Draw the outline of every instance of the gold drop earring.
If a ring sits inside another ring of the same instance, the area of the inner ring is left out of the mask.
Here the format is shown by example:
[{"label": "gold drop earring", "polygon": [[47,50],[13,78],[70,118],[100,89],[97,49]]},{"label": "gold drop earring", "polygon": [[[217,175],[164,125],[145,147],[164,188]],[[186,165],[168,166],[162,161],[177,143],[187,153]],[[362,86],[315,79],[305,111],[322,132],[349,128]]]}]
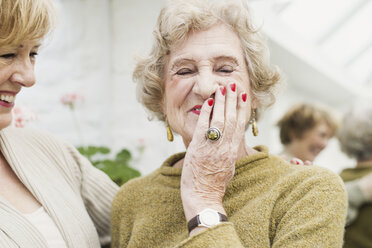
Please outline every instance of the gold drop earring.
[{"label": "gold drop earring", "polygon": [[169,142],[173,142],[174,138],[172,130],[166,118],[166,126],[167,134],[167,138]]},{"label": "gold drop earring", "polygon": [[256,109],[253,109],[252,112],[253,112],[252,115],[252,119],[248,122],[251,124],[252,128],[252,132],[254,136],[258,136],[258,132],[259,134],[257,124],[255,117],[256,115]]}]

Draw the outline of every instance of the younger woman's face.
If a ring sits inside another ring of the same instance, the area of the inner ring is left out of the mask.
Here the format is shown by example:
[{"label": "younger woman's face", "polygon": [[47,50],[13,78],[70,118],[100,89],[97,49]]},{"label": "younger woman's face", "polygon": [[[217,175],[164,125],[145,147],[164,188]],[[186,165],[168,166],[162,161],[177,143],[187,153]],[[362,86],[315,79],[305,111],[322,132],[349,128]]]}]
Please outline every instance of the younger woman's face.
[{"label": "younger woman's face", "polygon": [[39,41],[26,41],[16,47],[8,48],[0,47],[0,130],[10,125],[12,120],[12,108],[14,107],[16,96],[23,87],[29,87],[33,86],[35,82],[34,67],[37,52],[40,45]]}]

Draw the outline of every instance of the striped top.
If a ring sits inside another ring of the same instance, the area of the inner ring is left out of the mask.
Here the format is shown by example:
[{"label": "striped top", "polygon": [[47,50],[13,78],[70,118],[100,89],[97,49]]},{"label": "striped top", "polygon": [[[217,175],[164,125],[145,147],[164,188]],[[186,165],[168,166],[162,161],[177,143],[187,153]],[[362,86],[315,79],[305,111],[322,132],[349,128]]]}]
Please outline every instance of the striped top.
[{"label": "striped top", "polygon": [[[69,248],[91,248],[100,247],[100,243],[104,244],[110,242],[110,208],[112,200],[118,188],[104,173],[93,167],[89,161],[78,153],[74,147],[59,140],[47,134],[34,130],[7,128],[0,131],[0,150],[11,167],[21,181],[41,204],[57,226],[64,240]],[[31,222],[8,202],[0,197],[0,247],[28,247],[48,247],[45,238]]]}]

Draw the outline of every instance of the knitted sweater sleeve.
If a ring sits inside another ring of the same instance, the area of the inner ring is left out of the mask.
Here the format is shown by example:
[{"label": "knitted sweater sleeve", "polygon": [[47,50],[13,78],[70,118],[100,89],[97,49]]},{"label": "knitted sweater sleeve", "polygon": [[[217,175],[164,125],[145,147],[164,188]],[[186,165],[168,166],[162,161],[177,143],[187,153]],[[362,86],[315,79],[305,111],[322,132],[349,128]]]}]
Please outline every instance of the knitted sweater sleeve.
[{"label": "knitted sweater sleeve", "polygon": [[237,233],[236,232],[232,223],[223,223],[208,229],[189,238],[185,240],[176,246],[178,248],[195,248],[204,247],[225,248],[230,248],[232,247],[237,248],[244,247],[241,242]]},{"label": "knitted sweater sleeve", "polygon": [[368,199],[364,194],[358,184],[358,180],[353,180],[355,181],[345,182],[345,186],[347,191],[348,197],[348,204],[349,202],[348,208],[346,222],[346,226],[350,225],[356,218],[358,215],[358,211],[360,206],[365,203],[368,202]]},{"label": "knitted sweater sleeve", "polygon": [[[272,225],[272,235],[271,240],[273,248],[286,247],[286,248],[293,247],[342,247],[345,221],[347,206],[347,197],[342,180],[335,174],[327,170],[319,168],[315,168],[298,172],[293,175],[289,175],[289,179],[284,181],[282,187],[286,189],[278,200],[274,209]],[[314,169],[316,173],[310,173]]]},{"label": "knitted sweater sleeve", "polygon": [[110,212],[112,201],[118,190],[118,186],[103,172],[96,168],[71,145],[67,145],[67,148],[79,167],[80,175],[80,193],[83,199],[86,208],[97,230],[101,245],[109,244],[111,240],[110,235]]}]

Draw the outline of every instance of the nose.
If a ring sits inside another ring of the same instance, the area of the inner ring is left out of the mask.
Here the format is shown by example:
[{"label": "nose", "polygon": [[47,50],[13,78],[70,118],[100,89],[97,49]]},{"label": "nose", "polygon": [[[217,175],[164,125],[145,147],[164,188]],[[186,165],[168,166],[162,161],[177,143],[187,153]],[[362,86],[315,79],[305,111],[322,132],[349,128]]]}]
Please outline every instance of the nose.
[{"label": "nose", "polygon": [[219,86],[216,78],[211,72],[207,71],[200,71],[198,76],[197,76],[195,84],[193,88],[193,92],[196,94],[200,95],[203,99],[207,99],[208,98],[213,94],[215,93],[218,87]]},{"label": "nose", "polygon": [[14,71],[10,79],[11,82],[18,84],[24,87],[30,87],[34,85],[35,83],[34,63],[29,58],[19,61],[18,60],[14,66]]}]

